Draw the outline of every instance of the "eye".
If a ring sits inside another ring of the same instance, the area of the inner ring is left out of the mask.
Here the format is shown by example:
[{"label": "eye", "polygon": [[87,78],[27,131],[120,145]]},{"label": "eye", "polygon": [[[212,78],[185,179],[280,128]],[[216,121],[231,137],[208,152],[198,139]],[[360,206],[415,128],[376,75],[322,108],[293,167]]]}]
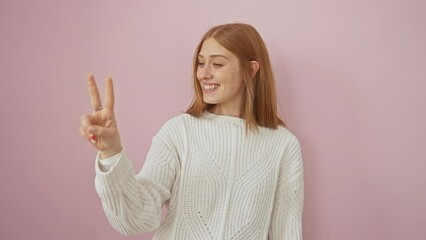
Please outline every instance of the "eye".
[{"label": "eye", "polygon": [[215,63],[213,63],[213,66],[218,68],[223,67],[223,64]]},{"label": "eye", "polygon": [[198,67],[204,67],[205,63],[199,62],[198,65]]}]

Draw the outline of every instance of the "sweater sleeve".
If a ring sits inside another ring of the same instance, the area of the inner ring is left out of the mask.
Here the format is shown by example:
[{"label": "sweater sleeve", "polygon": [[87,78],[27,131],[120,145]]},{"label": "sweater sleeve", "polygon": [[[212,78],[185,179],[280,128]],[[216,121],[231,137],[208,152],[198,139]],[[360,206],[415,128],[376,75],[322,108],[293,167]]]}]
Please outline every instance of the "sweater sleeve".
[{"label": "sweater sleeve", "polygon": [[274,205],[269,233],[269,240],[302,240],[302,218],[304,199],[304,188],[303,165],[300,145],[297,139],[294,138],[286,151],[282,160],[280,170]]},{"label": "sweater sleeve", "polygon": [[135,175],[132,163],[123,151],[107,172],[103,172],[99,167],[98,160],[96,166],[95,188],[101,200],[104,211],[109,221],[113,227],[122,234],[127,235],[153,231],[159,227],[161,219],[161,209],[163,205],[171,196],[171,189],[173,185],[175,177],[178,158],[176,151],[157,134],[153,139],[143,167],[139,174]]}]

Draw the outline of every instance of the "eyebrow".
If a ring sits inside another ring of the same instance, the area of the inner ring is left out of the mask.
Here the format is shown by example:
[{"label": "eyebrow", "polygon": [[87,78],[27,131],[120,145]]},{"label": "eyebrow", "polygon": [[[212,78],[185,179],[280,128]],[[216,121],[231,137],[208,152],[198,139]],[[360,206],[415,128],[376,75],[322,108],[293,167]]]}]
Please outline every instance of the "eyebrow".
[{"label": "eyebrow", "polygon": [[[210,55],[211,58],[220,57],[224,58],[229,60],[228,57],[227,57],[223,55]],[[204,58],[204,56],[200,54],[199,53],[198,57]]]}]

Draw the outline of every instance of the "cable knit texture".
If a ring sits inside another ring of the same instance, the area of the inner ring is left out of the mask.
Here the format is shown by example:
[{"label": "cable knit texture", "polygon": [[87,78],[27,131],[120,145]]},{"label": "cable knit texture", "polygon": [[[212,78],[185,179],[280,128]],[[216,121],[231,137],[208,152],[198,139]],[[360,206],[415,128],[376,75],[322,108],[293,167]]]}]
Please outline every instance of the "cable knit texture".
[{"label": "cable knit texture", "polygon": [[[270,239],[302,240],[302,220],[304,187],[302,158],[298,139],[286,128],[271,129],[260,127],[258,132],[246,131],[244,120],[239,118],[217,115],[206,112],[199,119],[188,114],[182,114],[167,121],[155,136],[141,171],[136,175],[132,163],[123,151],[108,171],[102,172],[97,157],[95,187],[102,201],[104,210],[112,226],[122,234],[135,234],[156,230],[154,239],[198,240],[203,239],[227,240]],[[161,222],[161,210],[164,205],[168,208],[167,216]]]}]

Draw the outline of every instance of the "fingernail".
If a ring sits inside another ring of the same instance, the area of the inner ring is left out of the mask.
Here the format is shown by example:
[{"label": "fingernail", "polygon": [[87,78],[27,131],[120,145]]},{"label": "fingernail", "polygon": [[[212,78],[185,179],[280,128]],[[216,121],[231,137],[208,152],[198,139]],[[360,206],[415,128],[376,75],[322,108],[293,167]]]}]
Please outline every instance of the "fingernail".
[{"label": "fingernail", "polygon": [[96,135],[92,134],[89,135],[90,140],[92,143],[96,143]]}]

